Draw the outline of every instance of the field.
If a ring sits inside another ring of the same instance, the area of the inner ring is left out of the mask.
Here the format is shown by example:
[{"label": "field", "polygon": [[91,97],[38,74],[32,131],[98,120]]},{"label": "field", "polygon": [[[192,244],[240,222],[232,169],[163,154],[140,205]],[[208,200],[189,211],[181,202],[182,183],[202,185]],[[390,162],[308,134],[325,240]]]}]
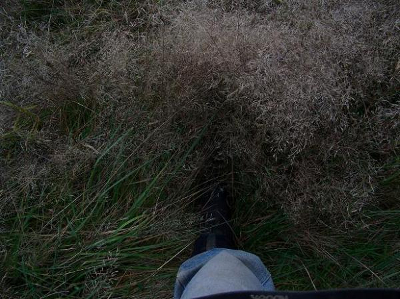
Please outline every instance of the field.
[{"label": "field", "polygon": [[192,1],[164,0],[3,0],[0,11],[0,298],[171,298],[177,267],[190,256],[192,245],[199,231],[200,216],[195,203],[205,189],[205,182],[224,182],[232,195],[233,227],[240,249],[256,253],[270,270],[278,290],[304,290],[363,287],[400,287],[400,4],[395,0],[330,1],[314,0],[222,0]]}]

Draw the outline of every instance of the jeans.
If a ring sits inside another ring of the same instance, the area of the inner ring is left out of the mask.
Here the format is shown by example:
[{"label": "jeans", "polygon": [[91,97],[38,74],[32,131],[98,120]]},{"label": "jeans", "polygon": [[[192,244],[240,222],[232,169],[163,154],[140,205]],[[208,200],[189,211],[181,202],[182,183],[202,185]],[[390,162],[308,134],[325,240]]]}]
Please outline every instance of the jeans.
[{"label": "jeans", "polygon": [[179,268],[175,285],[174,296],[175,299],[186,299],[209,295],[218,293],[249,290],[256,291],[273,291],[275,290],[271,275],[258,257],[253,254],[239,250],[235,250],[222,248],[215,248],[192,257],[183,263]]}]

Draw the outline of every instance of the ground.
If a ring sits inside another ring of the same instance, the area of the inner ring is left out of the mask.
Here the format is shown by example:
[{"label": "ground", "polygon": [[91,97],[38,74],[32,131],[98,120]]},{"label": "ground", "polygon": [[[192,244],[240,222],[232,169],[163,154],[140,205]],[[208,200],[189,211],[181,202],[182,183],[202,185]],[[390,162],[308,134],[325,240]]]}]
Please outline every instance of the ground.
[{"label": "ground", "polygon": [[304,290],[359,287],[398,287],[400,283],[400,55],[400,4],[395,0],[329,1],[267,0],[263,1],[93,0],[6,0],[0,12],[0,262],[0,297],[8,298],[171,298],[177,268],[189,255],[201,223],[195,204],[209,181],[223,181],[232,196],[233,227],[240,248],[259,255],[272,274],[277,288],[281,290]]}]

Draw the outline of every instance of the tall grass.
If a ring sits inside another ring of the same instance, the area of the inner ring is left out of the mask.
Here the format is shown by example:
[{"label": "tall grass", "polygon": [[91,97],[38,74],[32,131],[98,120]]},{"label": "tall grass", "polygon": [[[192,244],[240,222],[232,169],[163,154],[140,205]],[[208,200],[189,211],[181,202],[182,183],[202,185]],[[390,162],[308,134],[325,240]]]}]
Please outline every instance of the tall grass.
[{"label": "tall grass", "polygon": [[259,255],[271,272],[277,288],[281,290],[314,290],[361,287],[386,287],[396,288],[400,282],[398,278],[400,271],[397,262],[400,253],[398,242],[399,210],[387,211],[367,211],[360,216],[363,224],[348,230],[331,227],[314,227],[307,231],[298,230],[292,225],[281,211],[277,210],[266,209],[264,215],[254,219],[249,219],[244,226],[241,217],[238,222],[244,227],[241,232],[243,240],[243,248]]},{"label": "tall grass", "polygon": [[0,296],[6,298],[171,298],[175,274],[180,263],[189,257],[191,244],[197,235],[199,218],[193,203],[199,193],[198,178],[225,180],[233,197],[233,224],[240,248],[259,255],[271,272],[279,290],[303,290],[348,287],[398,287],[399,281],[399,178],[399,96],[397,14],[399,7],[395,1],[253,1],[117,1],[25,1],[6,1],[0,29],[0,201]]},{"label": "tall grass", "polygon": [[13,204],[13,209],[4,212],[1,223],[2,265],[2,277],[4,295],[31,298],[58,297],[79,298],[109,298],[109,296],[131,296],[140,290],[150,292],[158,291],[169,293],[169,289],[162,289],[160,281],[172,287],[176,268],[182,260],[180,253],[191,244],[195,227],[182,225],[187,219],[182,219],[182,211],[188,203],[177,200],[188,191],[183,188],[179,196],[168,194],[165,189],[170,180],[179,169],[198,141],[194,142],[182,155],[173,151],[156,154],[145,161],[138,160],[135,155],[136,149],[127,149],[127,139],[136,137],[132,130],[121,131],[116,129],[102,151],[97,153],[97,158],[77,175],[73,173],[77,169],[68,169],[59,179],[49,178],[30,185],[23,185],[10,177],[4,186],[3,193],[18,198]]}]

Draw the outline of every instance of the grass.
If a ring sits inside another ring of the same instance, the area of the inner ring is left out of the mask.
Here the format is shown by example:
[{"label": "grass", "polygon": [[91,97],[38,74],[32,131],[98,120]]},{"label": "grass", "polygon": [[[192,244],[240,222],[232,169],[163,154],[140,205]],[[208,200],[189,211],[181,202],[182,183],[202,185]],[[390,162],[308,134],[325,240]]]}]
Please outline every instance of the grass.
[{"label": "grass", "polygon": [[[370,288],[375,287],[389,287],[396,288],[398,284],[399,268],[397,264],[400,252],[398,241],[399,235],[399,209],[384,207],[371,207],[365,210],[350,224],[343,226],[343,224],[329,225],[320,220],[304,229],[304,225],[294,224],[285,212],[268,202],[259,199],[253,181],[242,187],[242,197],[235,201],[234,225],[237,229],[236,233],[241,249],[257,254],[269,268],[277,288],[283,290],[314,290],[362,287]],[[399,182],[391,181],[391,191],[398,190]],[[384,178],[383,185],[388,180]],[[247,181],[245,177],[240,181]],[[395,173],[397,180],[399,175]]]},{"label": "grass", "polygon": [[399,256],[398,245],[393,240],[397,233],[399,211],[385,211],[366,213],[365,218],[371,225],[354,229],[349,232],[333,228],[319,229],[305,233],[300,233],[285,219],[283,214],[278,211],[265,219],[261,219],[250,224],[245,232],[246,238],[243,247],[258,254],[269,267],[278,289],[297,290],[327,289],[359,287],[396,287],[399,270],[396,264]]},{"label": "grass", "polygon": [[[5,253],[1,263],[6,272],[6,283],[3,288],[5,296],[36,298],[50,297],[87,298],[150,296],[155,292],[161,297],[170,295],[178,265],[188,256],[191,243],[196,235],[196,217],[191,216],[191,201],[181,201],[193,190],[182,188],[179,194],[168,195],[164,190],[201,139],[196,140],[182,157],[172,151],[154,156],[145,161],[135,161],[134,154],[137,149],[131,150],[126,146],[126,141],[136,136],[132,130],[115,130],[106,146],[88,168],[77,174],[70,171],[63,174],[59,180],[24,188],[10,178],[2,191],[19,198],[14,207],[5,214],[1,226],[7,228],[0,236]],[[394,287],[398,285],[399,270],[396,262],[399,258],[399,210],[379,210],[365,211],[355,226],[345,230],[341,227],[314,226],[305,232],[303,228],[297,229],[283,211],[251,197],[258,188],[250,186],[239,192],[250,195],[240,197],[235,203],[235,225],[241,248],[259,255],[272,273],[278,289],[301,290],[358,287]],[[391,183],[399,176],[395,173],[383,181],[384,185]],[[80,132],[80,127],[74,125],[70,128]],[[155,174],[151,177],[145,176],[148,172]],[[192,222],[185,217],[192,217]]]},{"label": "grass", "polygon": [[[12,286],[14,295],[32,298],[67,296],[71,298],[80,298],[103,297],[133,294],[147,285],[150,279],[155,284],[159,274],[166,280],[172,282],[175,274],[166,262],[190,244],[193,232],[178,226],[174,239],[168,238],[170,227],[165,217],[174,218],[179,222],[182,206],[178,207],[163,192],[168,176],[165,171],[173,159],[181,160],[172,153],[166,153],[161,156],[156,156],[146,161],[133,163],[132,153],[126,151],[124,147],[124,139],[134,137],[131,129],[124,133],[119,131],[114,133],[115,137],[99,156],[90,169],[76,177],[70,173],[65,173],[56,184],[40,186],[27,190],[18,189],[18,184],[9,180],[6,191],[11,189],[21,199],[13,212],[7,214],[2,224],[10,229],[1,235],[2,245],[11,250],[2,259],[3,269],[8,269],[7,274],[8,287]],[[155,177],[146,179],[144,173],[154,166],[158,166]],[[112,150],[119,152],[113,161],[107,160]],[[136,167],[127,167],[128,162]],[[162,218],[158,213],[163,210]]]},{"label": "grass", "polygon": [[0,46],[0,289],[1,298],[171,298],[177,268],[190,256],[191,246],[198,233],[199,218],[194,203],[199,193],[198,178],[217,176],[227,183],[234,199],[233,225],[240,249],[257,254],[269,269],[279,290],[302,290],[363,287],[399,287],[400,175],[398,77],[396,50],[400,42],[394,33],[398,7],[395,2],[346,1],[323,5],[317,1],[308,2],[209,1],[207,5],[181,1],[6,1],[0,32],[3,41]]}]

